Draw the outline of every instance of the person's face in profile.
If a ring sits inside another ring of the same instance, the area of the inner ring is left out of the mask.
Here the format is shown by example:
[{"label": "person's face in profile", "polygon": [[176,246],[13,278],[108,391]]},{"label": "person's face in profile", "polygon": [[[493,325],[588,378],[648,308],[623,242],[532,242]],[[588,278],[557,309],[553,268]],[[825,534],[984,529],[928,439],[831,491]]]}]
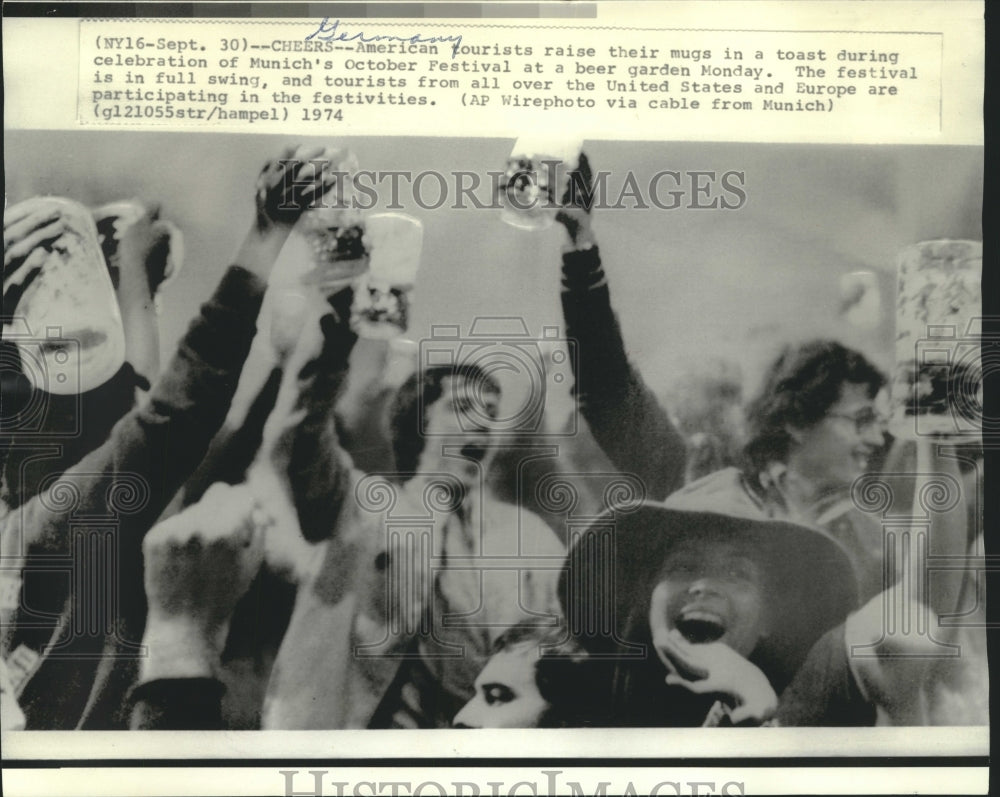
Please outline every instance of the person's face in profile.
[{"label": "person's face in profile", "polygon": [[842,386],[839,399],[829,410],[825,417],[812,426],[804,429],[790,429],[796,468],[802,475],[821,488],[850,485],[854,480],[868,471],[870,458],[885,444],[887,397],[884,391],[871,398],[866,385],[846,383]]},{"label": "person's face in profile", "polygon": [[650,624],[654,639],[660,633],[677,630],[691,643],[723,642],[743,656],[748,656],[767,633],[764,594],[764,571],[746,542],[708,539],[689,539],[672,550],[662,567],[660,579],[653,591],[650,608]]},{"label": "person's face in profile", "polygon": [[537,727],[549,705],[539,692],[535,678],[538,649],[537,644],[529,642],[502,650],[491,657],[475,681],[475,695],[459,712],[454,719],[453,726],[463,728],[528,728]]}]

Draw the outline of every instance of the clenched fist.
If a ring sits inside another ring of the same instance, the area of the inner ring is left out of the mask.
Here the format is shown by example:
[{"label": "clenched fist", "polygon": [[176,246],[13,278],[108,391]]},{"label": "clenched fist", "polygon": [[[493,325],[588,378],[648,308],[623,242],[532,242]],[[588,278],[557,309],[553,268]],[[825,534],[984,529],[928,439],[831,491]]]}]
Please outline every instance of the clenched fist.
[{"label": "clenched fist", "polygon": [[155,677],[183,677],[213,674],[225,642],[232,613],[257,573],[263,559],[263,533],[270,522],[255,504],[247,485],[231,486],[219,483],[212,486],[199,502],[154,527],[143,540],[145,588],[148,602],[148,617],[144,643],[150,647],[144,666],[143,681]]}]

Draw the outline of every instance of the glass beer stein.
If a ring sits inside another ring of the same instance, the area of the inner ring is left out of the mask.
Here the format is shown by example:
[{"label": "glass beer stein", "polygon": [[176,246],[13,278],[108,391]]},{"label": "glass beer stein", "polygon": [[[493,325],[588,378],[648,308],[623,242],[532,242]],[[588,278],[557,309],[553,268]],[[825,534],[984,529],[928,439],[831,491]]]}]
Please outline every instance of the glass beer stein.
[{"label": "glass beer stein", "polygon": [[363,238],[365,231],[363,215],[355,206],[352,177],[358,168],[357,158],[349,150],[329,149],[317,160],[327,160],[326,168],[337,174],[336,182],[323,198],[317,202],[318,206],[304,211],[295,230],[306,239],[314,267],[302,277],[305,284],[317,285],[326,293],[332,293],[349,284],[367,269],[368,261]]},{"label": "glass beer stein", "polygon": [[125,340],[117,301],[90,211],[79,203],[56,197],[35,197],[12,208],[7,213],[55,208],[66,221],[66,230],[48,249],[48,254],[38,276],[28,284],[17,305],[11,327],[3,334],[17,344],[22,370],[34,388],[55,394],[70,395],[94,389],[112,377],[125,363]]},{"label": "glass beer stein", "polygon": [[516,141],[507,161],[504,178],[501,183],[502,212],[501,219],[506,223],[522,229],[541,230],[551,226],[559,209],[562,198],[568,187],[569,172],[577,168],[583,141],[523,136]]},{"label": "glass beer stein", "polygon": [[933,240],[915,244],[903,250],[898,259],[896,330],[896,363],[892,389],[892,433],[899,437],[912,438],[915,434],[964,438],[980,436],[982,429],[982,295],[981,290],[982,242],[967,240]]},{"label": "glass beer stein", "polygon": [[[118,248],[124,232],[149,210],[142,202],[133,199],[109,203],[93,209],[92,214],[97,227],[99,241],[110,269],[114,275],[119,267],[117,258]],[[157,219],[157,224],[166,229],[168,238],[167,243],[156,263],[147,263],[147,276],[155,298],[158,291],[175,279],[182,269],[184,258],[183,235],[180,229],[171,222]]]},{"label": "glass beer stein", "polygon": [[354,303],[352,309],[352,326],[361,338],[388,339],[398,337],[406,331],[408,325],[410,296],[418,272],[423,236],[423,226],[418,220],[406,214],[387,212],[368,216],[366,220],[366,239],[370,260],[370,270],[362,275],[355,284]]}]

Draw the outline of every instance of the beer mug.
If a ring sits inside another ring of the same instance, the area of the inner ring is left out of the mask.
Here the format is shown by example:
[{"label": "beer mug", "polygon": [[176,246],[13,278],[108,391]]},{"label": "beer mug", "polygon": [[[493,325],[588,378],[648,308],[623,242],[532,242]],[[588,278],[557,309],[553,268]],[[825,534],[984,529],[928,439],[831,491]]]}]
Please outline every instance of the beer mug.
[{"label": "beer mug", "polygon": [[551,226],[559,209],[562,198],[568,188],[569,173],[577,168],[583,141],[522,136],[516,142],[508,158],[501,190],[503,205],[500,218],[506,223],[521,229],[540,230]]},{"label": "beer mug", "polygon": [[406,331],[408,324],[410,296],[418,271],[423,237],[423,226],[418,220],[406,214],[387,212],[367,216],[365,238],[370,260],[370,271],[361,275],[355,284],[354,301],[352,308],[352,327],[362,338],[387,339],[400,336]]},{"label": "beer mug", "polygon": [[892,390],[892,431],[898,438],[926,435],[975,438],[981,435],[983,422],[982,399],[982,296],[981,292],[982,242],[966,240],[932,240],[913,245],[901,251],[898,261],[896,332],[896,362]]},{"label": "beer mug", "polygon": [[303,212],[295,230],[306,239],[311,252],[313,267],[303,278],[304,284],[317,285],[326,293],[333,293],[349,284],[367,269],[368,261],[363,239],[365,230],[363,216],[355,207],[352,175],[358,170],[358,163],[354,154],[348,150],[330,149],[320,158],[327,161],[327,168],[338,174],[338,183],[331,188],[325,196],[316,200],[318,207],[312,207]]},{"label": "beer mug", "polygon": [[90,212],[80,203],[57,197],[36,197],[16,205],[9,213],[57,209],[66,223],[66,231],[48,248],[48,254],[37,277],[28,284],[18,302],[11,326],[4,329],[4,337],[15,343],[19,350],[22,371],[35,389],[61,395],[70,395],[92,390],[111,378],[125,362],[125,340],[118,305]]},{"label": "beer mug", "polygon": [[[133,199],[109,203],[93,209],[92,213],[97,227],[99,241],[112,274],[112,278],[117,284],[118,256],[118,248],[123,236],[130,226],[149,211],[142,202]],[[167,239],[163,247],[157,247],[155,258],[146,264],[147,276],[154,298],[158,298],[157,292],[176,278],[183,266],[184,252],[182,231],[170,221],[158,220],[157,224],[165,230]]]}]

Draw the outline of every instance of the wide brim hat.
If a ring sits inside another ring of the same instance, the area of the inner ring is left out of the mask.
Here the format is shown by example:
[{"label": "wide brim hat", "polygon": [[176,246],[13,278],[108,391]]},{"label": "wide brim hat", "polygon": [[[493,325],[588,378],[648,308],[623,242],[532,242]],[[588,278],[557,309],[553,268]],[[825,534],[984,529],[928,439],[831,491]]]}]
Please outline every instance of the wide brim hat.
[{"label": "wide brim hat", "polygon": [[661,577],[662,566],[673,549],[686,540],[730,538],[750,539],[766,569],[764,596],[770,631],[750,656],[779,690],[786,684],[820,636],[843,621],[857,605],[856,579],[848,556],[840,544],[821,530],[788,522],[705,511],[675,509],[647,501],[634,508],[606,512],[583,531],[571,535],[569,552],[558,592],[571,632],[593,656],[629,659],[656,657],[655,651],[642,649],[650,643],[648,615],[651,593]]}]

